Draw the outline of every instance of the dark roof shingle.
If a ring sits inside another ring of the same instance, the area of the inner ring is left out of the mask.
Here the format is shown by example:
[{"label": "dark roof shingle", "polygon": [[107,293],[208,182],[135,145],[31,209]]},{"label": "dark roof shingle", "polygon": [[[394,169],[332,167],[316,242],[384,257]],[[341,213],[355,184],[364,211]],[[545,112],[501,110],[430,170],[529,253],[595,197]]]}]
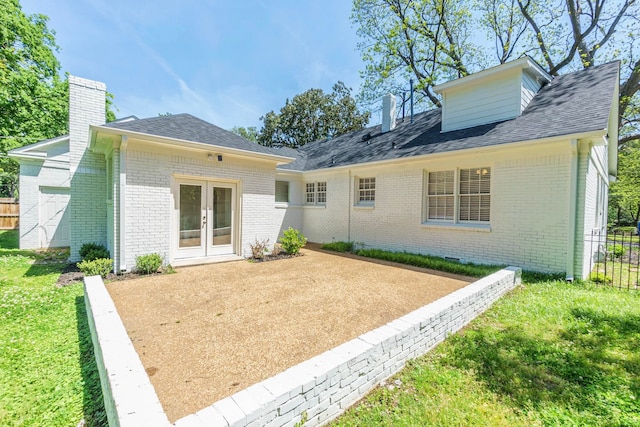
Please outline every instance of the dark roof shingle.
[{"label": "dark roof shingle", "polygon": [[[441,133],[441,109],[436,109],[417,114],[412,126],[408,117],[401,121],[392,132],[381,133],[380,125],[349,133],[330,140],[317,141],[306,145],[296,151],[292,150],[289,155],[296,154],[296,161],[278,167],[287,170],[310,170],[372,162],[454,151],[596,131],[607,128],[610,110],[618,77],[619,62],[617,61],[556,77],[540,90],[520,116],[510,120]],[[371,138],[363,138],[368,133]]]},{"label": "dark roof shingle", "polygon": [[283,155],[272,149],[247,140],[235,134],[189,114],[176,114],[135,120],[111,122],[103,126],[146,134],[182,140],[207,144],[241,150],[272,155]]}]

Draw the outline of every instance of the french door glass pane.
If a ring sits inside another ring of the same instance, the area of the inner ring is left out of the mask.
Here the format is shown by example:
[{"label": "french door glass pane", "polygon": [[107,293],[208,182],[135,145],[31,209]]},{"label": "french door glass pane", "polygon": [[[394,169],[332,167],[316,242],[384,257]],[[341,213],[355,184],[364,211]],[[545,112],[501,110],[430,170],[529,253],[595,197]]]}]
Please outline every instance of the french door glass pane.
[{"label": "french door glass pane", "polygon": [[231,244],[232,207],[232,188],[214,187],[213,190],[213,233],[212,239],[213,245],[227,245]]},{"label": "french door glass pane", "polygon": [[180,184],[180,224],[179,247],[183,248],[190,247],[197,247],[201,245],[201,213],[202,187],[198,185],[190,185]]}]

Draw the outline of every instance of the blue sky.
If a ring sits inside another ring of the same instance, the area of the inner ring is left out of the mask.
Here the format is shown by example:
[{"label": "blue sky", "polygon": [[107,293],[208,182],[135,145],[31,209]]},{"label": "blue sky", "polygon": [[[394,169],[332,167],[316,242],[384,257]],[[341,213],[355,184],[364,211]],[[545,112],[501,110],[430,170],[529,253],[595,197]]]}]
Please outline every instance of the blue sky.
[{"label": "blue sky", "polygon": [[177,113],[187,112],[227,129],[236,126],[260,126],[260,117],[270,110],[278,110],[288,98],[312,88],[319,88],[329,92],[333,84],[340,79],[357,92],[360,84],[359,71],[364,67],[356,47],[358,40],[355,29],[350,24],[351,0],[246,0],[240,1],[218,0],[158,0],[154,1],[108,0],[21,0],[24,13],[42,13],[50,17],[49,28],[55,30],[60,51],[58,56],[64,72],[106,83],[108,91],[114,94],[118,117],[134,114],[141,118],[155,116],[164,112]]}]

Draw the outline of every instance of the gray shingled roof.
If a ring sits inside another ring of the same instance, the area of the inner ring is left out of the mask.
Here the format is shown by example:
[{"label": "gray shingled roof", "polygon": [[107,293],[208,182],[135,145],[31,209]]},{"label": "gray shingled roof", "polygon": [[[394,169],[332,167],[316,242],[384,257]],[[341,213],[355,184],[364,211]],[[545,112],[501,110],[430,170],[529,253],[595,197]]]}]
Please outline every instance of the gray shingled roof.
[{"label": "gray shingled roof", "polygon": [[188,114],[174,114],[176,115],[161,116],[143,119],[126,121],[122,122],[118,121],[109,123],[103,126],[134,132],[207,144],[241,150],[272,155],[283,155],[270,148],[259,145],[212,124]]},{"label": "gray shingled roof", "polygon": [[[618,76],[619,62],[616,61],[554,78],[551,82],[539,91],[522,114],[514,119],[460,130],[441,133],[441,111],[437,109],[418,114],[412,126],[408,117],[392,131],[382,134],[380,125],[343,135],[327,141],[317,141],[306,145],[297,150],[287,150],[287,156],[295,156],[297,161],[278,167],[285,170],[310,170],[395,159],[497,145],[601,130],[607,128],[610,109]],[[370,139],[362,138],[367,134],[371,135]]]}]

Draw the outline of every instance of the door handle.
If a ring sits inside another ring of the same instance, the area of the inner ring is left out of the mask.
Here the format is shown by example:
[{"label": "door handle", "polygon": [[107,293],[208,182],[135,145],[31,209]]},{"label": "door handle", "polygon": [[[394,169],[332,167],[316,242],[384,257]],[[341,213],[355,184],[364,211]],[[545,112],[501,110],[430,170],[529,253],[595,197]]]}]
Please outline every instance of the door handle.
[{"label": "door handle", "polygon": [[202,228],[204,228],[206,224],[206,216],[203,216],[202,221]]}]

